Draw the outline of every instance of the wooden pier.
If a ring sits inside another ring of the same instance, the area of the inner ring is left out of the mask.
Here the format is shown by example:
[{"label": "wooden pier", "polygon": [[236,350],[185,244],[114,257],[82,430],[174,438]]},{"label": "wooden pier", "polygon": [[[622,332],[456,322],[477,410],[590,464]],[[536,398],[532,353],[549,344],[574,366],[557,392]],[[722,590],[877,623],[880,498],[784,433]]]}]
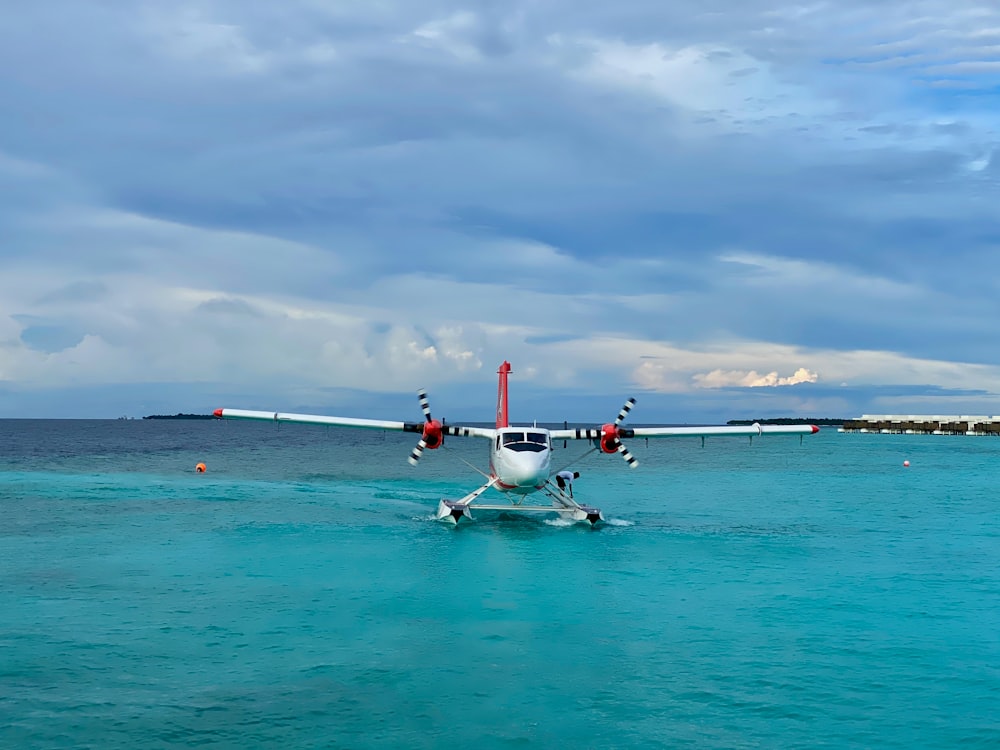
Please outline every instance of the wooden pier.
[{"label": "wooden pier", "polygon": [[891,434],[914,434],[1000,436],[1000,417],[960,415],[941,416],[911,415],[863,415],[858,418],[845,421],[839,432]]}]

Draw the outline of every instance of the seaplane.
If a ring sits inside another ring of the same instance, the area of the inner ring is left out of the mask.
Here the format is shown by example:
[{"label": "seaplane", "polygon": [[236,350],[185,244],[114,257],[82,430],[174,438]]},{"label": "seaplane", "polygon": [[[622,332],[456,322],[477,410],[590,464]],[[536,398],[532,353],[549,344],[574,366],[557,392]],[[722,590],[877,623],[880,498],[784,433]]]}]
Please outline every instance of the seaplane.
[{"label": "seaplane", "polygon": [[[512,365],[505,360],[498,369],[498,390],[495,428],[450,425],[433,418],[426,392],[419,389],[418,397],[424,420],[411,422],[223,408],[214,410],[214,417],[222,419],[253,420],[407,432],[421,435],[408,457],[410,465],[417,466],[425,451],[440,449],[446,437],[472,437],[489,441],[489,472],[480,471],[487,482],[458,500],[441,499],[435,516],[440,521],[454,525],[473,520],[472,511],[511,511],[529,513],[554,514],[564,520],[596,525],[605,520],[601,509],[575,501],[571,485],[554,479],[569,466],[553,467],[553,445],[559,441],[579,440],[588,442],[589,448],[576,461],[597,451],[607,454],[618,454],[632,470],[639,464],[623,441],[639,438],[700,437],[746,437],[766,435],[814,435],[820,428],[811,424],[726,426],[626,427],[622,425],[636,402],[634,398],[626,400],[614,421],[592,428],[549,429],[536,426],[517,426],[510,424],[508,416],[508,379]],[[505,504],[479,503],[479,497],[492,488],[505,496]],[[525,502],[527,498],[540,495],[550,503]]]}]

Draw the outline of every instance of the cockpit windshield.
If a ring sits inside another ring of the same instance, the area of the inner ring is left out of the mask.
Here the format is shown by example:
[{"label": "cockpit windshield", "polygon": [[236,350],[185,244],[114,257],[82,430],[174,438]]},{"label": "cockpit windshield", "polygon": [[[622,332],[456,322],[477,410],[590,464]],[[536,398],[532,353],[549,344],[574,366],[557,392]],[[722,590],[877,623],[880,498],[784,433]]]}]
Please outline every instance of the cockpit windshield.
[{"label": "cockpit windshield", "polygon": [[503,434],[503,447],[515,451],[524,451],[539,452],[544,450],[549,446],[546,433],[530,432],[509,432]]}]

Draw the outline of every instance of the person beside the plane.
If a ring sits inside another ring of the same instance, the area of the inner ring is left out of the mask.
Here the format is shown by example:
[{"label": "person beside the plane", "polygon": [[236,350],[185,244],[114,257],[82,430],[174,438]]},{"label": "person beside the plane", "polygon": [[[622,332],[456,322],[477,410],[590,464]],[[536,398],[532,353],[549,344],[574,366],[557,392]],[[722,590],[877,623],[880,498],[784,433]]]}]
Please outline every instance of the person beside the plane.
[{"label": "person beside the plane", "polygon": [[556,481],[561,491],[566,492],[568,489],[568,494],[571,499],[573,498],[573,491],[572,486],[574,479],[579,478],[581,473],[565,470],[557,473],[556,476]]}]

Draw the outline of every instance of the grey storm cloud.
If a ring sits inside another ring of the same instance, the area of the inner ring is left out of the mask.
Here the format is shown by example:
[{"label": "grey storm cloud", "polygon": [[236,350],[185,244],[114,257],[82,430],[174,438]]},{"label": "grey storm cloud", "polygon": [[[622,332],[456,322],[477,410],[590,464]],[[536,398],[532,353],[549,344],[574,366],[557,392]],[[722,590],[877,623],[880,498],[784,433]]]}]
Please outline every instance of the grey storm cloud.
[{"label": "grey storm cloud", "polygon": [[[12,353],[20,340],[46,351],[78,340],[95,363],[111,357],[106,342],[138,342],[137,324],[172,330],[168,312],[130,311],[119,276],[202,289],[176,298],[206,330],[251,342],[270,323],[292,352],[295,321],[311,320],[316,304],[344,304],[364,325],[337,318],[337,325],[360,334],[355,356],[446,357],[449,363],[493,358],[491,325],[511,325],[529,348],[557,350],[603,332],[653,342],[755,341],[811,349],[891,351],[905,357],[999,365],[993,325],[1000,274],[996,111],[991,98],[999,86],[1000,10],[969,1],[799,3],[744,0],[587,2],[465,1],[246,4],[234,0],[123,4],[61,1],[10,8],[0,32],[0,174],[3,269],[11,273],[40,264],[62,271],[47,287],[41,272],[30,277],[38,293],[0,309],[11,322],[0,336]],[[476,309],[483,325],[480,344],[457,343],[466,309]],[[25,320],[70,320],[84,313],[70,334]],[[280,309],[237,298],[240,294],[268,296]],[[724,362],[694,374],[740,369]],[[746,364],[744,371],[772,372],[765,363]],[[785,381],[807,361],[779,371]]]}]

